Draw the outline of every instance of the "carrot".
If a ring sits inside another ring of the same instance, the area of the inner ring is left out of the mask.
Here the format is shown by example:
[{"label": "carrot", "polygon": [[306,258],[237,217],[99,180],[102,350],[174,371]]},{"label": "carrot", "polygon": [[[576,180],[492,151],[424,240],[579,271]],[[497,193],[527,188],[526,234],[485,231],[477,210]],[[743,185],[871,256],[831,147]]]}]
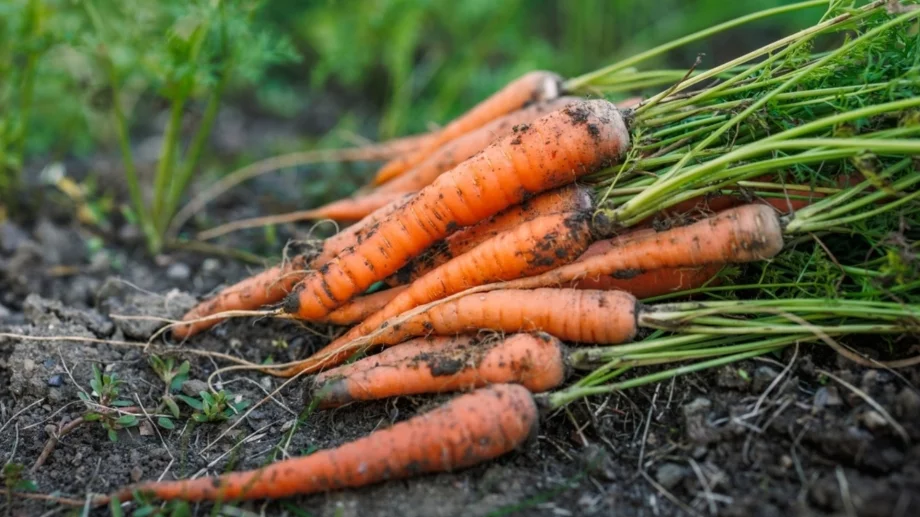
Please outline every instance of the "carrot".
[{"label": "carrot", "polygon": [[646,271],[640,269],[618,271],[610,275],[601,275],[582,278],[573,282],[570,286],[579,289],[624,290],[641,299],[653,297],[675,292],[698,288],[708,284],[723,266],[719,264],[711,264],[705,266],[693,268],[665,268]]},{"label": "carrot", "polygon": [[507,136],[440,177],[379,224],[362,242],[340,254],[317,271],[309,274],[285,300],[284,311],[307,320],[321,319],[375,282],[386,278],[431,245],[461,227],[472,225],[524,200],[529,196],[564,185],[620,156],[629,144],[629,134],[617,109],[605,100],[592,100],[578,103],[543,117],[516,134]]},{"label": "carrot", "polygon": [[412,153],[401,156],[385,164],[379,171],[374,180],[374,184],[381,185],[420,163],[433,152],[446,143],[482,126],[498,117],[519,109],[527,104],[558,97],[561,91],[561,77],[554,73],[545,71],[532,71],[513,81],[485,100],[432,135],[423,147]]},{"label": "carrot", "polygon": [[485,289],[530,289],[549,286],[567,285],[576,280],[604,275],[615,275],[628,271],[691,267],[712,264],[743,263],[771,258],[782,250],[784,243],[781,224],[773,208],[765,205],[750,204],[727,210],[692,224],[660,232],[647,232],[618,246],[612,246],[605,252],[588,257],[539,275],[482,287]]},{"label": "carrot", "polygon": [[545,288],[532,290],[500,290],[449,299],[425,308],[395,324],[383,326],[371,335],[351,342],[332,350],[328,347],[308,358],[282,370],[266,369],[266,373],[286,378],[301,373],[310,373],[340,364],[356,352],[370,346],[390,346],[417,336],[432,335],[451,335],[482,330],[490,330],[508,333],[542,331],[565,341],[617,344],[630,341],[636,334],[637,301],[634,296],[623,291],[608,291]]},{"label": "carrot", "polygon": [[339,308],[332,312],[325,318],[324,322],[337,325],[351,325],[359,323],[368,317],[378,312],[399,294],[405,290],[408,286],[398,286],[367,295],[357,297],[347,304]]},{"label": "carrot", "polygon": [[440,407],[333,449],[319,451],[307,456],[280,461],[259,469],[191,480],[143,482],[120,491],[116,494],[122,502],[133,499],[135,492],[162,500],[208,501],[244,500],[287,497],[351,487],[360,487],[387,480],[405,478],[416,474],[450,471],[475,465],[513,451],[535,434],[539,418],[538,408],[530,392],[522,386],[511,384],[498,384],[456,397]]},{"label": "carrot", "polygon": [[560,386],[566,377],[565,348],[559,340],[545,333],[518,334],[502,339],[485,341],[471,336],[421,338],[409,341],[351,364],[367,363],[346,371],[335,369],[323,372],[309,380],[305,392],[305,406],[316,402],[320,408],[336,407],[355,401],[375,400],[395,396],[470,390],[492,384],[505,383],[521,384],[534,394]]},{"label": "carrot", "polygon": [[454,258],[472,249],[485,241],[526,222],[542,216],[567,212],[586,211],[594,206],[592,191],[586,187],[573,184],[546,192],[509,208],[488,219],[469,227],[461,229],[453,233],[427,250],[400,269],[395,275],[386,280],[389,285],[407,284]]},{"label": "carrot", "polygon": [[380,310],[317,353],[321,355],[376,330],[380,324],[411,309],[478,285],[537,274],[574,260],[586,249],[592,238],[588,214],[579,212],[543,216],[524,223],[515,228],[486,241],[468,252],[449,261],[413,282]]},{"label": "carrot", "polygon": [[[183,321],[195,320],[227,311],[238,310],[254,310],[263,306],[279,302],[307,275],[308,270],[320,267],[337,255],[343,250],[360,242],[367,233],[374,231],[378,222],[405,204],[414,195],[405,194],[388,205],[377,210],[357,223],[330,237],[324,241],[321,249],[316,254],[300,254],[278,266],[273,267],[224,289],[215,296],[197,305],[183,316]],[[213,326],[224,320],[217,318],[175,326],[172,330],[173,336],[178,339],[185,339]]]},{"label": "carrot", "polygon": [[275,215],[262,216],[234,221],[214,227],[199,233],[196,237],[200,240],[208,240],[239,230],[310,220],[332,219],[338,221],[357,221],[401,199],[406,196],[406,192],[392,192],[388,193],[373,193],[355,198],[342,199],[314,209],[298,211]]},{"label": "carrot", "polygon": [[412,168],[378,187],[374,192],[412,192],[417,191],[433,182],[440,174],[453,168],[457,165],[481,151],[494,141],[510,134],[521,125],[530,123],[542,116],[577,102],[578,97],[561,97],[541,102],[535,103],[500,117],[472,131],[446,143]]}]

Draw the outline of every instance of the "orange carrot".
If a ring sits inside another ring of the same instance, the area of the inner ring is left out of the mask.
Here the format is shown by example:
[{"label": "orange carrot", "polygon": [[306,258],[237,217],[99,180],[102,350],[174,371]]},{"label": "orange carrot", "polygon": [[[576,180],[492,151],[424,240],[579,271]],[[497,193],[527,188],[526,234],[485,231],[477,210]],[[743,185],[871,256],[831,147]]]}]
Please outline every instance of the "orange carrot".
[{"label": "orange carrot", "polygon": [[601,275],[582,278],[573,282],[570,286],[580,289],[621,290],[626,291],[641,299],[698,288],[708,284],[723,266],[719,264],[711,264],[705,266],[690,268],[666,268],[650,270],[626,270],[618,271],[610,275]]},{"label": "orange carrot", "polygon": [[285,369],[265,369],[266,373],[282,377],[289,377],[302,372],[309,373],[341,364],[356,352],[371,346],[390,346],[417,336],[432,335],[451,335],[482,330],[490,330],[508,333],[542,331],[563,340],[607,344],[617,344],[630,341],[636,334],[637,301],[631,294],[621,291],[607,291],[545,288],[532,290],[500,290],[443,300],[407,318],[400,318],[400,323],[384,326],[365,338],[350,342],[333,350],[325,349]]},{"label": "orange carrot", "polygon": [[451,260],[411,283],[407,289],[400,293],[383,308],[317,353],[321,355],[374,331],[382,323],[416,307],[475,286],[497,281],[513,279],[540,273],[573,261],[586,249],[592,238],[589,220],[590,214],[575,212],[543,216],[521,224],[484,242],[470,251]]},{"label": "orange carrot", "polygon": [[319,320],[377,281],[387,278],[429,246],[461,227],[472,225],[522,201],[529,196],[570,183],[579,177],[619,157],[629,145],[629,134],[617,109],[605,100],[593,100],[580,102],[537,120],[526,129],[490,145],[487,149],[444,174],[383,221],[358,245],[341,253],[334,259],[306,277],[286,299],[284,310],[306,320]]},{"label": "orange carrot", "polygon": [[559,340],[545,333],[518,334],[502,339],[482,339],[470,336],[421,338],[409,341],[348,365],[348,370],[335,369],[323,372],[308,381],[305,393],[305,405],[316,402],[320,408],[336,407],[358,400],[373,400],[396,396],[463,391],[499,383],[514,383],[522,385],[533,393],[542,392],[560,386],[566,377],[565,348]]},{"label": "orange carrot", "polygon": [[470,250],[489,239],[537,217],[567,212],[586,211],[593,207],[592,189],[586,187],[572,184],[564,187],[548,191],[505,210],[488,219],[469,227],[458,230],[433,246],[414,259],[386,281],[389,285],[407,284],[454,258]]},{"label": "orange carrot", "polygon": [[494,141],[510,134],[521,125],[530,123],[540,117],[574,103],[580,99],[576,97],[561,97],[541,102],[535,103],[496,119],[483,126],[446,143],[415,166],[389,181],[379,186],[374,192],[414,192],[432,183],[439,175],[478,153]]},{"label": "orange carrot", "polygon": [[[404,193],[401,197],[374,212],[357,223],[326,239],[318,253],[300,254],[278,266],[273,267],[224,289],[215,296],[199,304],[182,317],[185,322],[214,315],[221,312],[236,310],[252,310],[281,301],[307,274],[308,270],[320,267],[348,247],[354,246],[363,239],[365,235],[374,231],[378,222],[401,207],[414,195]],[[178,339],[184,339],[212,327],[223,319],[209,319],[188,324],[178,325],[172,329],[173,336]]]},{"label": "orange carrot", "polygon": [[378,185],[390,180],[420,163],[433,152],[446,143],[482,126],[495,119],[531,103],[558,97],[561,91],[561,77],[554,73],[543,71],[532,71],[513,81],[484,101],[433,134],[423,147],[417,151],[397,158],[385,164],[374,179],[374,183]]},{"label": "orange carrot", "polygon": [[347,198],[333,202],[318,208],[275,215],[262,216],[234,221],[214,227],[199,233],[196,237],[200,240],[208,240],[239,230],[311,220],[331,219],[338,221],[356,221],[368,216],[376,211],[404,198],[407,194],[403,192],[392,192],[388,193],[373,193],[355,198]]},{"label": "orange carrot", "polygon": [[605,252],[594,255],[536,276],[485,286],[481,289],[531,289],[540,287],[568,285],[578,279],[619,274],[626,271],[692,267],[710,264],[743,263],[771,258],[782,250],[784,242],[780,220],[773,208],[765,205],[752,204],[730,209],[692,224],[660,232],[647,232],[618,246],[612,246]]},{"label": "orange carrot", "polygon": [[324,322],[337,325],[351,325],[359,323],[384,308],[392,299],[405,290],[409,286],[399,286],[366,295],[357,297],[347,304],[339,308],[332,312],[325,318]]},{"label": "orange carrot", "polygon": [[539,417],[538,408],[530,392],[522,386],[513,384],[498,384],[456,397],[440,407],[333,449],[319,451],[307,456],[280,461],[259,469],[191,480],[143,482],[117,492],[120,501],[132,500],[135,492],[165,500],[206,501],[244,500],[287,497],[351,487],[360,487],[387,480],[403,478],[418,474],[448,471],[468,467],[497,457],[512,451],[536,433]]}]

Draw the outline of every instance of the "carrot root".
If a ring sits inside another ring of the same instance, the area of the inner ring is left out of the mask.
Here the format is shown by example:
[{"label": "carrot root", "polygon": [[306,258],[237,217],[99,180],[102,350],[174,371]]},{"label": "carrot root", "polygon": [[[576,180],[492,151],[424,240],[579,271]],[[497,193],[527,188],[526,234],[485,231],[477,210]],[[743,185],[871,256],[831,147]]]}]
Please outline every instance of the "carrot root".
[{"label": "carrot root", "polygon": [[501,456],[519,447],[535,434],[539,418],[538,408],[530,392],[522,386],[511,384],[497,384],[457,397],[438,408],[341,446],[302,457],[277,462],[260,469],[192,480],[147,482],[128,487],[116,494],[122,502],[133,499],[135,491],[162,500],[209,501],[245,500],[288,497],[351,487],[360,487],[387,480],[404,478],[418,474],[449,471],[467,467]]}]

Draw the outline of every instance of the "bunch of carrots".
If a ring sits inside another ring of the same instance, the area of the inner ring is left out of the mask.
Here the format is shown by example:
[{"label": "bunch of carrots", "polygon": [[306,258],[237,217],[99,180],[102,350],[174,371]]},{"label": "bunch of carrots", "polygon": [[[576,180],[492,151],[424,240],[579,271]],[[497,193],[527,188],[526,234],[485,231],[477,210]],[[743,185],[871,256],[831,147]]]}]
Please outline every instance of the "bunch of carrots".
[{"label": "bunch of carrots", "polygon": [[[131,486],[104,500],[125,501],[139,494],[193,501],[286,497],[473,465],[512,451],[536,431],[541,409],[555,409],[577,398],[622,389],[626,383],[609,384],[624,365],[671,362],[665,352],[678,346],[686,358],[706,359],[669,375],[774,351],[790,344],[817,340],[814,327],[824,336],[907,332],[920,307],[916,304],[864,305],[844,300],[832,309],[822,299],[763,301],[651,303],[655,300],[732,288],[730,271],[737,265],[777,260],[817,235],[852,235],[867,224],[917,211],[920,145],[920,44],[908,35],[917,26],[920,10],[880,0],[856,7],[836,4],[816,25],[710,70],[639,72],[634,65],[674,47],[757,18],[827,3],[809,0],[729,22],[581,77],[566,80],[545,70],[526,73],[439,130],[375,146],[373,156],[390,158],[360,194],[310,211],[227,224],[201,233],[203,239],[263,224],[327,218],[351,224],[307,253],[294,256],[203,301],[170,329],[174,338],[188,340],[227,318],[250,311],[345,328],[328,346],[295,363],[252,367],[281,378],[307,374],[306,403],[322,408],[401,395],[466,391],[443,406],[343,446],[249,471],[192,480],[146,482]],[[816,38],[854,28],[856,33],[822,54],[809,51]],[[602,96],[651,87],[664,87],[659,93],[614,103]],[[592,371],[570,388],[561,388],[578,371]]]}]

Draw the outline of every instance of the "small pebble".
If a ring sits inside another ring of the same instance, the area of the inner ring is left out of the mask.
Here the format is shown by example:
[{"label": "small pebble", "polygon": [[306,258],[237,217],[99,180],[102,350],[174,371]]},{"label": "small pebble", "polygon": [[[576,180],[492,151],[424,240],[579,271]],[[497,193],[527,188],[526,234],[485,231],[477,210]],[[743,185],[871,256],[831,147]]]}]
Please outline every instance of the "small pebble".
[{"label": "small pebble", "polygon": [[137,482],[140,481],[143,477],[143,470],[138,466],[136,466],[132,468],[130,472],[130,476],[133,482]]},{"label": "small pebble", "polygon": [[877,431],[887,426],[888,422],[881,414],[874,410],[870,410],[861,415],[861,420],[864,426],[871,431]]},{"label": "small pebble", "polygon": [[767,389],[779,374],[776,370],[768,366],[760,366],[754,371],[752,382],[752,387],[755,393],[760,393]]},{"label": "small pebble", "polygon": [[657,469],[655,476],[657,482],[667,489],[672,489],[687,475],[687,469],[674,463],[666,463]]},{"label": "small pebble", "polygon": [[190,397],[195,397],[199,396],[200,392],[205,391],[205,392],[209,391],[207,383],[203,381],[195,379],[190,379],[183,382],[181,389],[182,393]]},{"label": "small pebble", "polygon": [[49,369],[54,367],[56,363],[54,359],[52,358],[48,358],[42,363],[45,368]]},{"label": "small pebble", "polygon": [[24,359],[22,362],[22,367],[23,371],[28,372],[30,372],[35,369],[35,365],[36,366],[34,361],[30,359]]},{"label": "small pebble", "polygon": [[49,378],[47,382],[48,386],[53,387],[61,387],[64,383],[64,379],[62,374],[55,374]]},{"label": "small pebble", "polygon": [[208,258],[203,261],[201,267],[202,272],[206,274],[215,272],[221,269],[221,264],[219,260],[214,258]]},{"label": "small pebble", "polygon": [[175,263],[169,266],[167,270],[167,277],[173,280],[187,280],[191,275],[191,269],[187,264],[179,262],[180,263]]}]

